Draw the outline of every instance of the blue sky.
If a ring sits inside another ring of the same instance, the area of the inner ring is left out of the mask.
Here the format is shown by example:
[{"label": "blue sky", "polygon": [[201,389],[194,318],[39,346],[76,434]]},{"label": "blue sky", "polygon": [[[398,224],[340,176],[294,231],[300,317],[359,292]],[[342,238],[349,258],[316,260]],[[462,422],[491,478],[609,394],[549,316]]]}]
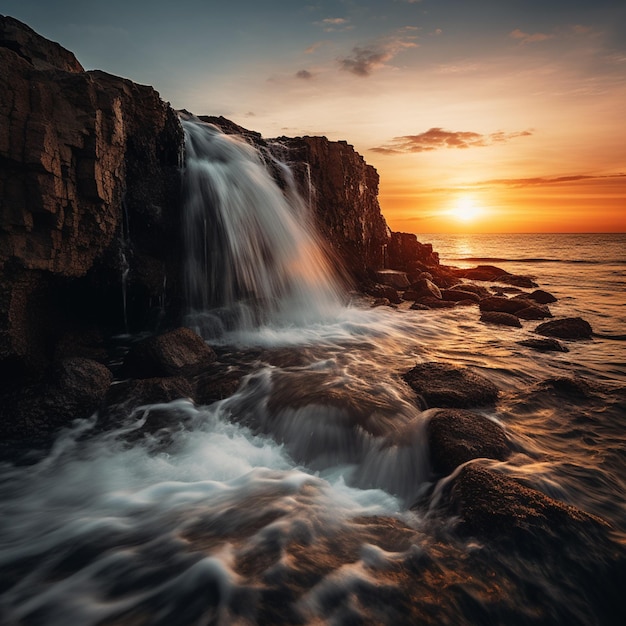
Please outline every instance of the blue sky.
[{"label": "blue sky", "polygon": [[[577,177],[579,188],[567,189],[559,182],[563,208],[566,196],[576,195],[580,213],[606,204],[608,222],[626,227],[623,179],[615,176],[626,171],[623,112],[626,108],[626,3],[619,0],[576,1],[398,0],[273,1],[180,1],[2,0],[0,12],[22,20],[43,35],[72,50],[87,69],[101,69],[154,87],[174,106],[202,114],[223,115],[266,136],[316,134],[350,141],[381,174],[381,201],[393,228],[443,230],[443,222],[424,223],[425,216],[444,216],[456,198],[472,191],[485,216],[508,215],[519,230],[527,216],[521,208],[523,202],[536,202],[540,186],[546,198],[555,192],[557,178]],[[531,191],[506,196],[505,189],[522,180],[546,181],[521,186]],[[481,191],[483,182],[492,181],[490,195]]]}]

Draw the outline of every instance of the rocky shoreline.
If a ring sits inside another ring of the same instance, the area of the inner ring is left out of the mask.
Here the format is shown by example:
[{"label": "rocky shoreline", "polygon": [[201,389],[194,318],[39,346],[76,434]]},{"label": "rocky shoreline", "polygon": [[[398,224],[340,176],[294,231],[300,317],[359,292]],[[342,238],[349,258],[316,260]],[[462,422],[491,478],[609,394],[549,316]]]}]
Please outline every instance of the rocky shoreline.
[{"label": "rocky shoreline", "polygon": [[[0,391],[0,429],[3,458],[26,463],[38,460],[33,450],[48,447],[61,428],[97,413],[99,430],[113,429],[128,420],[144,420],[133,435],[167,436],[171,412],[139,408],[186,398],[202,406],[233,395],[251,369],[250,361],[209,347],[198,334],[180,325],[182,306],[178,235],[177,220],[182,134],[176,115],[154,90],[99,72],[85,72],[73,55],[15,20],[0,16],[0,53],[5,99],[0,113],[9,121],[0,134],[2,218],[0,225],[0,372],[5,383]],[[600,616],[614,616],[621,610],[618,594],[597,581],[626,579],[626,553],[611,537],[608,523],[501,474],[496,466],[513,453],[505,428],[472,409],[497,405],[499,388],[481,374],[441,362],[418,363],[401,377],[415,393],[415,404],[421,411],[430,410],[426,431],[434,491],[415,496],[415,507],[436,525],[453,522],[458,533],[529,556],[556,577],[562,568],[575,567],[572,553],[581,556],[586,568],[579,573]],[[440,264],[436,251],[409,233],[389,233],[377,200],[378,175],[347,143],[318,138],[275,139],[293,165],[302,187],[309,176],[320,198],[314,204],[316,221],[329,249],[370,306],[410,308],[413,312],[471,307],[485,324],[526,329],[529,337],[518,343],[535,351],[568,351],[568,342],[586,340],[594,334],[588,322],[576,317],[553,319],[549,306],[557,298],[540,288],[531,277],[515,275],[488,264],[465,270]],[[592,385],[575,377],[544,381],[546,385],[593,394]],[[399,521],[371,518],[378,532],[412,535]],[[228,132],[249,132],[222,118],[205,118]],[[409,563],[398,575],[407,587],[419,582]],[[136,336],[118,343],[113,338],[129,320]],[[121,279],[128,280],[128,307],[121,316]],[[283,364],[298,358],[296,350],[273,355]],[[249,140],[270,150],[269,144],[252,132]],[[434,577],[438,575],[431,562],[422,569]]]}]

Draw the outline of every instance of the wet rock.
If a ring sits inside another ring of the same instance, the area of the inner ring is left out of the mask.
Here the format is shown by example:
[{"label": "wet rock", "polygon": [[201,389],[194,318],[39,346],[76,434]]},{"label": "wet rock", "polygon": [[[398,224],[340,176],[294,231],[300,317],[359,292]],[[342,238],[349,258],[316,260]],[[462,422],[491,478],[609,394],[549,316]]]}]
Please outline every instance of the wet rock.
[{"label": "wet rock", "polygon": [[569,349],[555,339],[528,339],[526,340],[518,341],[517,343],[524,346],[532,348],[536,350],[545,352],[548,351],[569,352]]},{"label": "wet rock", "polygon": [[450,496],[449,508],[461,518],[464,530],[468,533],[489,541],[505,543],[517,551],[528,552],[541,547],[545,538],[588,540],[592,537],[605,538],[608,530],[606,522],[575,507],[564,504],[499,473],[476,464],[471,464],[462,468],[453,481]]},{"label": "wet rock", "polygon": [[449,474],[458,466],[470,460],[478,458],[488,458],[500,460],[504,460],[510,455],[510,450],[504,429],[493,421],[479,414],[460,409],[449,409],[436,412],[429,421],[427,429],[430,457],[430,461],[434,471],[439,474]]},{"label": "wet rock", "polygon": [[399,304],[402,300],[399,295],[397,290],[393,287],[386,285],[381,285],[377,284],[366,289],[366,293],[378,299],[387,299],[390,303]]},{"label": "wet rock", "polygon": [[465,301],[468,300],[477,303],[479,302],[481,298],[478,294],[468,291],[464,291],[459,288],[457,289],[441,289],[441,296],[443,300],[455,302]]},{"label": "wet rock", "polygon": [[378,270],[376,273],[376,280],[380,283],[393,287],[400,290],[405,289],[409,286],[409,281],[405,272],[387,269],[383,270]]},{"label": "wet rock", "polygon": [[539,305],[532,305],[527,307],[520,310],[516,311],[515,315],[521,319],[530,320],[536,320],[548,318],[552,317],[552,313],[550,311],[547,306]]},{"label": "wet rock", "polygon": [[497,399],[499,391],[493,383],[483,376],[466,369],[443,363],[430,362],[417,365],[402,376],[407,383],[417,394],[424,408],[432,407],[453,408],[468,408],[493,404]]},{"label": "wet rock", "polygon": [[515,314],[493,311],[486,311],[481,314],[480,321],[485,323],[515,327],[521,327],[521,323]]},{"label": "wet rock", "polygon": [[547,336],[556,337],[564,339],[584,339],[592,337],[592,327],[587,321],[579,317],[573,317],[554,320],[540,324],[534,331],[540,334]]},{"label": "wet rock", "polygon": [[474,268],[463,269],[451,268],[451,272],[458,277],[474,280],[489,281],[493,281],[509,274],[508,272],[498,267],[490,265],[479,265]]},{"label": "wet rock", "polygon": [[527,295],[528,298],[540,304],[547,304],[552,303],[557,301],[557,298],[552,294],[546,291],[538,289]]},{"label": "wet rock", "polygon": [[187,328],[178,328],[163,334],[146,338],[133,345],[124,359],[123,371],[126,376],[134,378],[155,378],[173,376],[191,376],[199,373],[216,360],[217,356],[213,349],[209,347],[199,335]]},{"label": "wet rock", "polygon": [[579,398],[589,399],[594,397],[605,390],[602,386],[592,381],[579,377],[571,377],[564,376],[549,378],[539,383],[538,388],[544,390],[553,391],[564,396],[569,397],[573,396]]},{"label": "wet rock", "polygon": [[410,309],[413,310],[420,310],[418,311],[430,310],[430,307],[425,304],[423,304],[419,302],[415,302],[411,305]]},{"label": "wet rock", "polygon": [[412,299],[414,294],[417,299],[421,297],[433,297],[438,299],[442,298],[440,288],[427,278],[423,278],[411,284],[408,290],[411,294]]},{"label": "wet rock", "polygon": [[63,359],[55,365],[49,379],[10,389],[0,395],[0,432],[5,436],[16,439],[34,439],[50,435],[63,426],[68,426],[72,421],[89,417],[98,410],[113,378],[111,372],[102,364],[87,358],[74,357]]},{"label": "wet rock", "polygon": [[190,382],[180,377],[132,379],[113,384],[108,390],[105,396],[99,422],[107,427],[118,424],[133,413],[138,407],[152,404],[167,403],[182,398],[191,398],[193,394],[193,388]]},{"label": "wet rock", "polygon": [[430,309],[447,309],[454,308],[457,303],[443,300],[437,298],[433,296],[424,296],[417,299],[415,303],[423,305]]},{"label": "wet rock", "polygon": [[523,300],[498,296],[491,296],[481,300],[479,304],[480,311],[493,311],[514,314],[523,309],[528,307],[528,301]]},{"label": "wet rock", "polygon": [[371,306],[374,308],[382,306],[392,306],[392,304],[388,298],[379,298],[375,299]]},{"label": "wet rock", "polygon": [[528,276],[506,274],[508,275],[501,276],[497,278],[497,281],[516,286],[516,287],[529,288],[537,287],[538,286],[536,282],[532,280],[532,278]]},{"label": "wet rock", "polygon": [[430,267],[439,265],[439,257],[437,253],[433,251],[432,244],[418,242],[416,235],[408,233],[392,232],[387,248],[388,262],[388,266],[407,271],[413,271],[420,266],[426,266]]},{"label": "wet rock", "polygon": [[236,368],[228,369],[218,367],[201,374],[194,379],[194,398],[197,404],[204,405],[208,405],[231,396],[236,392],[240,385],[245,372]]}]

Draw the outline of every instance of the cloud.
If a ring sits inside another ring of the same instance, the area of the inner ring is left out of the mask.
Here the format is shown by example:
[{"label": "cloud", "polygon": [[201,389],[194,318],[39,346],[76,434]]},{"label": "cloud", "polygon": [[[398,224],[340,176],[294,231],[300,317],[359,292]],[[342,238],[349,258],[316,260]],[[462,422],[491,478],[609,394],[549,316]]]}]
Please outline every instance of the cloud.
[{"label": "cloud", "polygon": [[324,31],[328,32],[349,30],[353,28],[350,24],[348,19],[344,18],[324,18],[324,19],[314,23],[317,25],[323,27]]},{"label": "cloud", "polygon": [[523,32],[519,29],[516,29],[509,33],[509,37],[519,40],[521,45],[543,41],[553,38],[554,35],[542,33],[536,33],[532,34]]},{"label": "cloud", "polygon": [[328,43],[328,41],[318,41],[313,44],[305,49],[304,52],[307,54],[312,54],[317,51],[320,47]]},{"label": "cloud", "polygon": [[450,131],[435,127],[419,134],[396,137],[387,145],[371,148],[372,151],[382,154],[416,153],[430,151],[445,148],[467,149],[473,147],[484,147],[499,143],[503,143],[518,137],[533,135],[529,130],[510,133],[499,131],[489,134],[482,134],[470,131]]},{"label": "cloud", "polygon": [[301,70],[300,70],[296,73],[296,77],[300,79],[308,80],[312,79],[314,75],[309,71],[305,69]]},{"label": "cloud", "polygon": [[395,39],[390,41],[384,42],[367,47],[362,47],[358,46],[354,47],[350,56],[338,59],[339,64],[341,69],[349,72],[361,77],[368,77],[374,70],[384,66],[386,62],[392,59],[403,49],[417,47],[416,43],[402,39]]},{"label": "cloud", "polygon": [[626,173],[620,173],[608,175],[574,175],[553,177],[545,176],[527,178],[495,179],[487,180],[475,184],[480,186],[484,186],[498,185],[512,187],[516,187],[543,186],[557,184],[591,180],[626,178]]}]

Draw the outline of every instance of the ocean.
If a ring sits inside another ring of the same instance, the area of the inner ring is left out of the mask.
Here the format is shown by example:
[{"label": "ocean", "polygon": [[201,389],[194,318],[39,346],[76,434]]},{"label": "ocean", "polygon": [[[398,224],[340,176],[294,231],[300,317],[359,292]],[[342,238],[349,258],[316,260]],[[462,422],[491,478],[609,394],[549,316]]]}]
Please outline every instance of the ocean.
[{"label": "ocean", "polygon": [[[434,362],[455,365],[487,377],[500,389],[497,403],[473,411],[502,427],[513,452],[506,461],[482,459],[475,462],[559,502],[603,519],[613,552],[626,547],[626,235],[540,235],[419,235],[420,241],[433,243],[443,262],[463,267],[491,263],[511,272],[534,276],[538,285],[559,298],[550,308],[555,317],[583,316],[597,334],[586,340],[564,341],[570,352],[537,352],[516,342],[533,336],[538,322],[525,320],[521,329],[482,324],[477,306],[415,312],[409,305],[371,308],[372,300],[354,292],[330,298],[336,286],[314,287],[325,299],[323,310],[315,312],[298,300],[298,317],[280,315],[259,325],[230,328],[208,340],[229,370],[243,372],[239,388],[229,397],[204,407],[186,399],[129,410],[122,424],[103,430],[96,415],[64,428],[53,445],[25,463],[0,464],[0,613],[3,625],[79,625],[424,624],[623,624],[624,555],[615,563],[597,541],[553,528],[535,535],[532,524],[525,532],[527,546],[461,533],[455,511],[437,508],[438,499],[453,478],[434,474],[425,432],[436,406],[423,410],[401,376],[416,364]],[[546,380],[583,380],[583,385],[547,385]],[[153,419],[163,426],[157,430],[143,427]]]}]

